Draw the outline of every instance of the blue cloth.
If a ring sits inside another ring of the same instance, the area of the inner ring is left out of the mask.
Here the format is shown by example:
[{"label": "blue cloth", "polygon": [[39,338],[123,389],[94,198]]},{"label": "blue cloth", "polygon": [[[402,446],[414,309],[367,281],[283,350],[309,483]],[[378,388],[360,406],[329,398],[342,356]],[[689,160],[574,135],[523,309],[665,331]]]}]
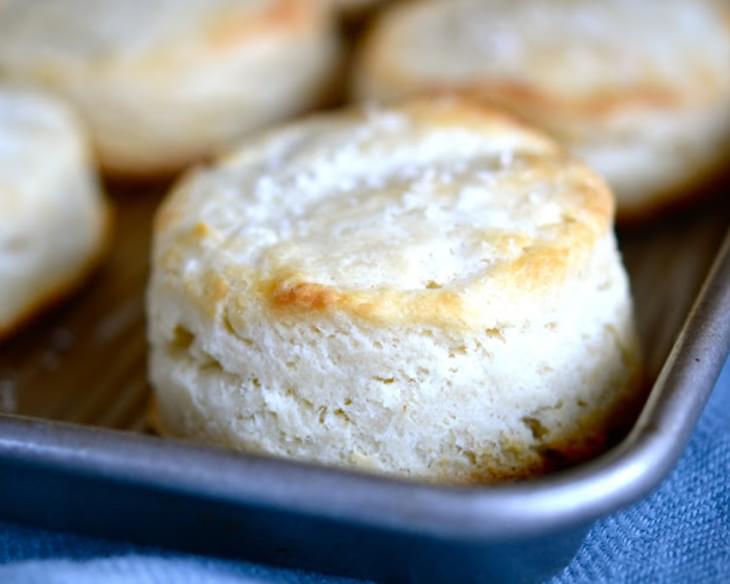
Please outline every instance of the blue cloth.
[{"label": "blue cloth", "polygon": [[[597,522],[571,564],[549,584],[616,583],[632,582],[714,584],[730,582],[730,363],[729,359],[709,404],[681,461],[657,492],[628,509]],[[265,567],[243,562],[188,556],[0,523],[0,582],[10,584],[142,584],[195,583],[230,584],[243,582],[329,584],[346,580],[306,573]]]}]

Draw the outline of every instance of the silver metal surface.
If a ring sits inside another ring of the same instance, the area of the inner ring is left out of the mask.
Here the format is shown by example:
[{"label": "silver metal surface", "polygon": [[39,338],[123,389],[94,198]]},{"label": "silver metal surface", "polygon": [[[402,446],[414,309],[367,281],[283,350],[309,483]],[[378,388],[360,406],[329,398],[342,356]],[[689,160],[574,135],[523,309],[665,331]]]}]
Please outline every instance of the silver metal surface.
[{"label": "silver metal surface", "polygon": [[730,236],[724,244],[632,432],[616,448],[591,463],[534,481],[502,486],[471,488],[439,487],[242,454],[155,438],[22,418],[0,417],[0,460],[17,461],[46,468],[51,468],[237,504],[269,506],[346,522],[434,536],[489,541],[539,535],[586,522],[635,501],[655,488],[669,472],[682,452],[730,349]]}]

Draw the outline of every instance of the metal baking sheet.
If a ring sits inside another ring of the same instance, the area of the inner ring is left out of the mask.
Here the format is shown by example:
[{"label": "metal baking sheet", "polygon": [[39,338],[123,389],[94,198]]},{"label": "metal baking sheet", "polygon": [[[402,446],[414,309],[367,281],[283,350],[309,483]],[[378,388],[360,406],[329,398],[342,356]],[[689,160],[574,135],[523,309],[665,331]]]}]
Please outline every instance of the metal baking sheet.
[{"label": "metal baking sheet", "polygon": [[[127,185],[109,185],[118,209],[116,243],[104,267],[76,297],[0,347],[0,443],[0,512],[4,517],[148,543],[235,556],[362,577],[396,581],[446,578],[537,581],[567,564],[593,520],[644,495],[660,482],[679,456],[730,348],[730,259],[727,242],[718,256],[730,216],[730,197],[720,196],[654,225],[620,233],[621,246],[631,277],[649,376],[656,381],[641,416],[627,437],[608,453],[587,464],[530,482],[490,487],[438,487],[197,446],[148,435],[143,298],[147,270],[150,220],[167,185]],[[701,294],[697,293],[716,255],[715,269]]]}]

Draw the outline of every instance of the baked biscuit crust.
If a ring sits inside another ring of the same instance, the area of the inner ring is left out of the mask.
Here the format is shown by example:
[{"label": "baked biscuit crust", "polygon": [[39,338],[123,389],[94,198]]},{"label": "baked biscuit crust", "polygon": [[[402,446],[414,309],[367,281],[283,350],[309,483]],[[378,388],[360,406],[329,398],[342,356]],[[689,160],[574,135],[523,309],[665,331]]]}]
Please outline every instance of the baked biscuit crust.
[{"label": "baked biscuit crust", "polygon": [[60,0],[53,2],[26,2],[22,0],[7,0],[0,4],[0,77],[21,84],[35,85],[62,95],[75,106],[90,129],[99,160],[106,171],[114,175],[152,178],[171,174],[186,165],[227,148],[244,133],[315,106],[325,94],[338,55],[329,9],[320,0],[157,0],[153,8],[139,0]]},{"label": "baked biscuit crust", "polygon": [[211,169],[194,172],[179,184],[158,212],[148,304],[151,378],[159,405],[160,425],[170,434],[192,436],[240,448],[426,479],[476,483],[527,476],[551,467],[559,451],[570,461],[596,451],[625,401],[635,394],[638,363],[629,292],[612,233],[613,198],[604,183],[583,165],[567,158],[553,142],[503,115],[463,99],[416,100],[393,108],[360,110],[313,118],[260,136]]},{"label": "baked biscuit crust", "polygon": [[619,219],[634,218],[666,206],[667,202],[687,194],[727,161],[730,148],[730,84],[730,10],[726,2],[680,0],[656,3],[541,0],[515,3],[504,0],[457,0],[450,2],[423,0],[389,8],[372,28],[359,53],[354,92],[358,98],[390,99],[417,93],[463,92],[507,109],[545,130],[607,178],[618,198]]},{"label": "baked biscuit crust", "polygon": [[0,302],[0,339],[9,336],[25,322],[43,310],[60,301],[81,283],[97,265],[109,241],[111,220],[110,208],[101,195],[89,155],[85,137],[76,119],[66,107],[54,99],[42,95],[5,88],[0,91],[0,282],[3,292]]}]

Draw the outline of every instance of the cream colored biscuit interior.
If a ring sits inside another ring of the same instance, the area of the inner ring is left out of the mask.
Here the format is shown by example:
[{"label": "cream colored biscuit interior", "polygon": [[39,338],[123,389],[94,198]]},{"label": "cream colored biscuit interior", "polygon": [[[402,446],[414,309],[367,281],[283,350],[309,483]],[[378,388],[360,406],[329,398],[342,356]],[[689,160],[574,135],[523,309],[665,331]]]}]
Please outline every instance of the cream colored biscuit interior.
[{"label": "cream colored biscuit interior", "polygon": [[169,433],[194,436],[240,448],[427,479],[481,481],[528,474],[543,466],[547,448],[591,451],[618,404],[633,388],[636,362],[629,293],[611,230],[612,198],[604,183],[582,165],[568,160],[552,142],[496,113],[461,101],[441,100],[313,118],[254,140],[215,168],[191,175],[171,194],[158,215],[148,307],[152,381],[155,386],[162,425]]},{"label": "cream colored biscuit interior", "polygon": [[712,0],[672,0],[665,2],[528,0],[520,3],[506,0],[423,0],[394,7],[381,17],[364,44],[358,66],[355,93],[360,97],[388,99],[425,91],[460,90],[470,92],[513,111],[545,129],[606,178],[617,193],[620,213],[633,214],[654,207],[716,166],[730,146],[730,7]]}]

